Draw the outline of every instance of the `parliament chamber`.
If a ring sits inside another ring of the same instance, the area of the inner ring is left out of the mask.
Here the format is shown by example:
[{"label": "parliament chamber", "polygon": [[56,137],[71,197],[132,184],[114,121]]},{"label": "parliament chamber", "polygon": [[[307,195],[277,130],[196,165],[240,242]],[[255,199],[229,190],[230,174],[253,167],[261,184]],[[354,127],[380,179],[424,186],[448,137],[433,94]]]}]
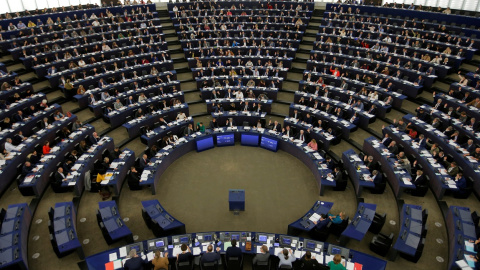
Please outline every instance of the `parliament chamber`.
[{"label": "parliament chamber", "polygon": [[480,0],[323,1],[299,0],[272,1],[114,0],[2,0],[0,12],[0,269],[294,269],[396,270],[401,269],[480,269],[480,231],[478,210],[480,206],[480,58]]}]

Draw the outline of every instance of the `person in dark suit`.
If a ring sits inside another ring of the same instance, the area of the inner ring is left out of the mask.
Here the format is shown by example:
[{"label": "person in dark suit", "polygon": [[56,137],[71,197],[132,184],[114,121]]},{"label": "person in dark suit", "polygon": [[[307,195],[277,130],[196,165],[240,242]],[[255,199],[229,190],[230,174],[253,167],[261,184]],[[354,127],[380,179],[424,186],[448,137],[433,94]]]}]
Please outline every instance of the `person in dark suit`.
[{"label": "person in dark suit", "polygon": [[425,139],[423,134],[420,134],[419,137],[414,140],[414,141],[418,143],[421,148],[425,148],[427,144],[426,143],[426,139]]},{"label": "person in dark suit", "polygon": [[295,137],[294,131],[289,127],[291,126],[286,125],[288,126],[285,126],[282,130],[282,135],[285,135],[289,137],[289,138],[294,137]]},{"label": "person in dark suit", "polygon": [[270,119],[269,124],[269,128],[274,131],[279,132],[281,132],[282,128],[281,130],[281,124],[276,121],[275,120],[273,124]]},{"label": "person in dark suit", "polygon": [[241,259],[243,254],[241,248],[237,247],[237,243],[236,239],[232,239],[231,242],[231,246],[227,248],[227,249],[225,254],[227,262],[231,257],[237,257],[240,261]]},{"label": "person in dark suit", "polygon": [[97,132],[93,132],[92,136],[90,136],[90,141],[92,145],[95,144],[97,144],[99,142],[101,138],[98,136]]},{"label": "person in dark suit", "polygon": [[214,118],[210,121],[209,128],[210,129],[220,128],[219,127],[219,125],[216,118]]},{"label": "person in dark suit", "polygon": [[130,170],[130,173],[128,179],[128,185],[131,191],[132,190],[140,190],[143,188],[139,185],[140,177],[140,176],[138,172],[135,167],[132,166]]},{"label": "person in dark suit", "polygon": [[181,248],[182,253],[178,254],[177,255],[177,262],[179,263],[183,262],[187,262],[187,261],[191,263],[193,259],[194,258],[188,245],[184,244],[182,244],[180,248]]},{"label": "person in dark suit", "polygon": [[342,181],[342,172],[341,172],[339,167],[335,167],[334,170],[333,177],[336,182],[338,182]]},{"label": "person in dark suit", "polygon": [[420,185],[425,185],[426,181],[425,177],[423,175],[423,171],[421,170],[417,170],[416,173],[415,177],[412,177],[412,181],[411,181],[416,187]]},{"label": "person in dark suit", "polygon": [[368,168],[370,172],[372,172],[377,168],[374,168],[376,163],[374,161],[373,156],[369,156],[365,155],[364,158],[364,165]]},{"label": "person in dark suit", "polygon": [[455,192],[457,193],[455,194],[462,196],[460,195],[465,195],[467,191],[467,181],[464,176],[463,178],[463,174],[462,172],[458,172],[455,178],[455,181],[457,186],[459,190]]},{"label": "person in dark suit", "polygon": [[201,260],[202,265],[204,263],[217,262],[221,260],[220,254],[218,252],[220,251],[220,247],[217,247],[215,252],[214,253],[213,247],[214,246],[210,244],[207,248],[207,253],[203,254],[200,260]]},{"label": "person in dark suit", "polygon": [[328,224],[330,220],[326,214],[321,214],[319,220],[314,222],[315,225],[316,223],[315,230],[319,231],[326,227]]},{"label": "person in dark suit", "polygon": [[147,155],[148,154],[143,154],[142,158],[139,161],[139,166],[140,170],[144,171],[143,170],[144,168],[148,166],[149,161]]},{"label": "person in dark suit", "polygon": [[396,143],[395,141],[391,141],[387,148],[391,153],[395,155],[398,154],[398,146],[397,148]]},{"label": "person in dark suit", "polygon": [[381,142],[382,142],[384,146],[388,146],[391,142],[392,141],[390,137],[389,139],[389,135],[386,133],[384,136],[384,137]]},{"label": "person in dark suit", "polygon": [[470,154],[470,156],[471,154],[472,156],[475,151],[475,147],[476,148],[472,139],[470,139],[466,142],[468,143],[463,144],[461,147],[468,151]]},{"label": "person in dark suit", "polygon": [[24,177],[29,174],[32,170],[33,168],[31,164],[32,163],[28,161],[27,160],[22,168],[22,176]]},{"label": "person in dark suit", "polygon": [[302,128],[295,138],[296,139],[301,140],[303,142],[307,141],[307,138],[306,134],[305,134],[303,129]]},{"label": "person in dark suit", "polygon": [[349,122],[356,126],[359,124],[359,118],[356,112],[355,112],[351,118],[350,118]]},{"label": "person in dark suit", "polygon": [[255,256],[253,259],[253,266],[255,266],[260,262],[264,262],[268,263],[270,256],[269,252],[269,248],[265,245],[261,245],[263,246],[260,249],[261,253],[255,255]]},{"label": "person in dark suit", "polygon": [[313,258],[311,252],[307,250],[304,255],[301,259],[301,269],[306,270],[314,270],[319,268],[320,267],[318,261],[317,261],[314,256]]},{"label": "person in dark suit", "polygon": [[189,124],[187,128],[185,130],[184,135],[190,135],[196,132],[194,130],[193,128],[193,125],[191,124]]},{"label": "person in dark suit", "polygon": [[372,173],[372,181],[373,181],[375,185],[375,189],[377,190],[379,189],[379,185],[382,184],[383,180],[382,178],[382,174],[377,171],[378,170],[373,170]]},{"label": "person in dark suit", "polygon": [[129,253],[129,258],[131,258],[127,260],[124,265],[124,268],[130,270],[140,270],[144,269],[144,265],[146,264],[146,261],[137,255],[137,251],[135,249],[131,249]]},{"label": "person in dark suit", "polygon": [[61,186],[64,180],[65,181],[67,179],[62,167],[59,167],[57,171],[54,176],[54,180],[51,185],[52,185],[52,188],[58,192],[62,192],[67,190],[62,190],[62,188]]},{"label": "person in dark suit", "polygon": [[121,153],[120,149],[119,147],[115,147],[114,151],[112,153],[111,151],[110,157],[112,161],[119,158],[119,157]]}]

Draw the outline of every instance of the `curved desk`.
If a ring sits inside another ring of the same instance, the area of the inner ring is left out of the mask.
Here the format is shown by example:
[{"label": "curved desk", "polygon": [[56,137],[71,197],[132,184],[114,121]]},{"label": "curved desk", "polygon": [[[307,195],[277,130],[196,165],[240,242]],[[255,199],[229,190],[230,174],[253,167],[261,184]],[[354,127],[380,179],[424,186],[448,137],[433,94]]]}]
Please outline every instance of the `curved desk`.
[{"label": "curved desk", "polygon": [[278,134],[273,133],[264,129],[255,129],[248,127],[242,127],[238,126],[233,128],[221,128],[213,130],[207,130],[205,134],[197,133],[181,138],[174,146],[168,146],[160,150],[155,157],[150,160],[150,165],[144,168],[144,174],[148,171],[148,177],[144,180],[139,181],[141,186],[150,186],[153,194],[155,194],[156,187],[163,173],[174,161],[191,151],[196,150],[196,140],[213,135],[215,142],[217,135],[228,133],[234,133],[235,141],[239,143],[242,134],[261,135],[278,141],[278,149],[282,150],[294,156],[304,163],[312,172],[317,182],[319,195],[322,196],[325,190],[324,186],[336,187],[336,182],[327,180],[327,175],[331,170],[317,164],[324,161],[324,157],[316,153],[313,154],[305,151],[306,144],[296,144],[293,140]]},{"label": "curved desk", "polygon": [[[196,233],[171,236],[139,242],[118,248],[112,249],[87,257],[86,262],[89,269],[104,269],[107,264],[116,265],[115,269],[122,269],[122,262],[131,249],[135,249],[147,255],[145,259],[150,261],[153,256],[153,251],[160,250],[167,253],[171,264],[175,263],[177,254],[180,253],[180,245],[184,243],[189,245],[194,256],[198,256],[204,253],[207,245],[212,244],[220,248],[220,254],[225,254],[225,250],[230,246],[230,240],[233,238],[238,239],[239,245],[245,255],[253,255],[260,252],[256,251],[264,244],[268,246],[270,251],[272,263],[278,263],[278,259],[275,255],[286,247],[293,249],[296,258],[300,259],[307,250],[312,252],[319,263],[324,264],[332,260],[334,253],[338,252],[347,260],[346,264],[348,269],[354,269],[355,265],[359,264],[363,265],[363,269],[374,270],[385,270],[387,262],[386,261],[364,253],[305,238],[294,237],[280,234],[275,234],[255,232],[209,232],[205,233]],[[245,245],[246,242],[251,242],[252,250],[246,250]],[[110,260],[111,253],[115,260]],[[157,249],[156,245],[157,241],[160,245]],[[295,265],[300,262],[298,260],[293,264]],[[217,241],[209,240],[211,239],[217,239]]]},{"label": "curved desk", "polygon": [[321,201],[317,201],[312,207],[306,214],[296,221],[288,225],[288,230],[287,234],[292,235],[297,235],[303,232],[309,232],[317,225],[313,222],[317,222],[320,218],[319,215],[324,214],[328,214],[332,207],[334,203],[330,202]]}]

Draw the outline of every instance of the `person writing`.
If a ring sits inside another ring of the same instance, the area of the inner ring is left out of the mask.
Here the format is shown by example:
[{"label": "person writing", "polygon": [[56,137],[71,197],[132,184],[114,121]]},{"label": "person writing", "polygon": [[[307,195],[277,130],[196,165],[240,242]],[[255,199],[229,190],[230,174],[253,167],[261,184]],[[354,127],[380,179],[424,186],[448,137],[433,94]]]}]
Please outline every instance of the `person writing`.
[{"label": "person writing", "polygon": [[167,269],[168,269],[169,262],[168,257],[168,252],[165,252],[163,257],[160,256],[161,254],[159,250],[157,250],[156,249],[154,258],[152,261],[152,265],[154,266],[154,270]]},{"label": "person writing", "polygon": [[291,249],[287,250],[288,249],[283,249],[283,251],[279,252],[276,256],[280,259],[279,266],[287,266],[292,267],[292,262],[296,260],[296,258],[294,257]]},{"label": "person writing", "polygon": [[333,259],[334,260],[327,263],[329,264],[327,264],[330,268],[330,270],[346,270],[345,266],[342,263],[342,259],[340,254],[336,254]]}]

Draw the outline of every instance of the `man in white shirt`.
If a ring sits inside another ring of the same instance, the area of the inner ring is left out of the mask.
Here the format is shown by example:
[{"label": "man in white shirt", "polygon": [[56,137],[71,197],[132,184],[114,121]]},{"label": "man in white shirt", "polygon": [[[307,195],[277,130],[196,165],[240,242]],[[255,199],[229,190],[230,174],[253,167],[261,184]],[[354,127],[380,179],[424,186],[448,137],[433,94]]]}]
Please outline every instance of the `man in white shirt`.
[{"label": "man in white shirt", "polygon": [[9,152],[16,150],[16,147],[12,144],[12,140],[11,138],[7,138],[5,144],[4,148]]}]

